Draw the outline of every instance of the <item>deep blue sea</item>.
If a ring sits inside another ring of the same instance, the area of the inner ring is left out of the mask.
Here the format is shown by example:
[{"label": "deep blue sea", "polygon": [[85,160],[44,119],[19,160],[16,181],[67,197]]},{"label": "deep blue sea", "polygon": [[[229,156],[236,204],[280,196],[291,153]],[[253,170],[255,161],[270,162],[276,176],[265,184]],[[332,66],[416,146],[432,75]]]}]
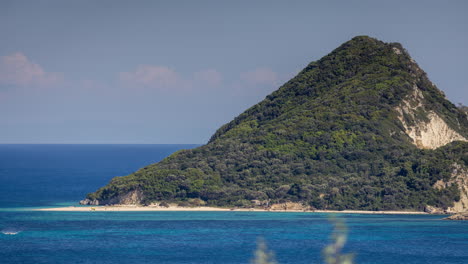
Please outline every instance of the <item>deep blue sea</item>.
[{"label": "deep blue sea", "polygon": [[[195,147],[197,145],[0,145],[0,263],[248,263],[252,259],[258,237],[264,238],[269,248],[274,251],[279,263],[323,263],[320,251],[328,244],[332,226],[328,214],[308,213],[231,212],[43,212],[30,210],[30,208],[74,205],[88,193],[107,183],[112,177],[126,175],[146,165],[160,160],[176,150]],[[345,221],[349,231],[349,238],[344,251],[356,253],[355,263],[468,263],[468,222],[456,221],[443,221],[441,216],[425,215],[346,215],[336,215]]]}]

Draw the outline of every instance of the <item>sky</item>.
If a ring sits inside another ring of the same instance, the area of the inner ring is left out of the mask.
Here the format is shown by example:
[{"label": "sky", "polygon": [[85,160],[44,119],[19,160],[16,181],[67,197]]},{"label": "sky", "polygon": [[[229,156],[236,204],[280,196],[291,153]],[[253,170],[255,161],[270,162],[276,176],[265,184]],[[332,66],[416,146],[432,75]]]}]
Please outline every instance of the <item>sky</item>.
[{"label": "sky", "polygon": [[358,35],[367,35],[388,42],[400,42],[453,104],[468,104],[468,1],[413,1],[409,0],[333,1],[138,1],[20,1],[1,0],[0,6],[0,144],[147,144],[206,143],[216,130],[281,86],[309,63],[321,58],[343,43]]}]

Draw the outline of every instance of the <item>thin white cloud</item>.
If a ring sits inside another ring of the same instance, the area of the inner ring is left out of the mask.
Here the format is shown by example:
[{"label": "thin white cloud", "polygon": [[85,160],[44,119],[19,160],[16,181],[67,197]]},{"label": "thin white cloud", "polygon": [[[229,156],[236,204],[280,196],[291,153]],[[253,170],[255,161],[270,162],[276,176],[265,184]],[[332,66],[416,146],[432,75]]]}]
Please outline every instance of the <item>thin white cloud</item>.
[{"label": "thin white cloud", "polygon": [[135,87],[149,88],[162,91],[186,91],[203,89],[207,87],[216,87],[220,85],[222,81],[222,75],[217,71],[213,69],[204,70],[196,72],[191,76],[185,77],[181,74],[170,68],[165,66],[145,65],[140,65],[135,70],[127,72],[121,72],[119,75],[120,79],[126,86]]},{"label": "thin white cloud", "polygon": [[124,87],[129,88],[142,88],[147,92],[152,90],[178,94],[181,92],[185,95],[185,93],[208,91],[214,89],[219,91],[228,90],[233,94],[237,95],[250,93],[255,94],[267,94],[278,88],[281,81],[281,76],[269,68],[258,68],[240,73],[237,78],[228,82],[225,82],[222,74],[214,69],[208,69],[197,71],[191,74],[182,74],[175,70],[166,66],[150,65],[140,65],[132,70],[120,73],[119,78]]},{"label": "thin white cloud", "polygon": [[257,98],[263,97],[269,94],[278,88],[282,81],[281,75],[269,68],[262,67],[240,73],[238,79],[229,84],[229,90],[233,96],[249,96]]},{"label": "thin white cloud", "polygon": [[222,82],[222,75],[217,71],[213,69],[207,69],[209,70],[205,70],[194,73],[194,80],[198,82],[205,83],[209,85],[214,87],[219,86]]},{"label": "thin white cloud", "polygon": [[62,78],[61,74],[57,73],[46,72],[40,65],[32,62],[23,54],[19,52],[13,54],[1,57],[0,58],[0,83],[3,84],[17,86],[49,86],[54,85],[61,82],[63,78]]},{"label": "thin white cloud", "polygon": [[163,90],[172,89],[178,86],[183,86],[183,80],[180,75],[173,70],[167,67],[163,66],[141,65],[135,71],[129,72],[124,72],[120,73],[120,79],[130,85],[147,87],[161,89]]},{"label": "thin white cloud", "polygon": [[272,70],[268,68],[258,68],[254,70],[242,73],[240,77],[244,81],[250,84],[275,85],[277,85],[279,80],[277,73],[276,73]]}]

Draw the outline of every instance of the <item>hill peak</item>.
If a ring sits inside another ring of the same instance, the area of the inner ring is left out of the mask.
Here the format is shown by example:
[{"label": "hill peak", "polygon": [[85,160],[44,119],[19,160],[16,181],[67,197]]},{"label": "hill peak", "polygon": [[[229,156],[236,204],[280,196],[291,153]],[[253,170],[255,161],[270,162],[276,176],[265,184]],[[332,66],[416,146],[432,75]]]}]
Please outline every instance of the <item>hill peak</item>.
[{"label": "hill peak", "polygon": [[397,42],[392,42],[388,43],[380,40],[376,38],[365,35],[358,35],[340,45],[337,49],[351,47],[357,47],[371,49],[376,49],[386,47],[393,47],[404,50],[403,45]]}]

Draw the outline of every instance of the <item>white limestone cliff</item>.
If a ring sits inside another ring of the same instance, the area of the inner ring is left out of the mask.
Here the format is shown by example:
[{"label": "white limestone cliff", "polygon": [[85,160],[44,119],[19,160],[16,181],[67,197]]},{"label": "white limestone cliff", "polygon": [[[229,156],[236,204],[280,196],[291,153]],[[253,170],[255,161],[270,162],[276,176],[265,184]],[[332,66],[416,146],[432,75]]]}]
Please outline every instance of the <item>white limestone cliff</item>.
[{"label": "white limestone cliff", "polygon": [[[449,126],[438,114],[433,111],[425,111],[423,104],[424,97],[420,89],[416,86],[413,86],[413,91],[410,95],[409,94],[395,110],[399,113],[398,117],[404,128],[404,132],[412,139],[414,144],[419,148],[426,149],[435,149],[445,145],[454,141],[466,141],[468,140]],[[417,117],[418,112],[426,115],[425,121]],[[405,117],[405,116],[410,117],[415,122],[409,123]]]}]

